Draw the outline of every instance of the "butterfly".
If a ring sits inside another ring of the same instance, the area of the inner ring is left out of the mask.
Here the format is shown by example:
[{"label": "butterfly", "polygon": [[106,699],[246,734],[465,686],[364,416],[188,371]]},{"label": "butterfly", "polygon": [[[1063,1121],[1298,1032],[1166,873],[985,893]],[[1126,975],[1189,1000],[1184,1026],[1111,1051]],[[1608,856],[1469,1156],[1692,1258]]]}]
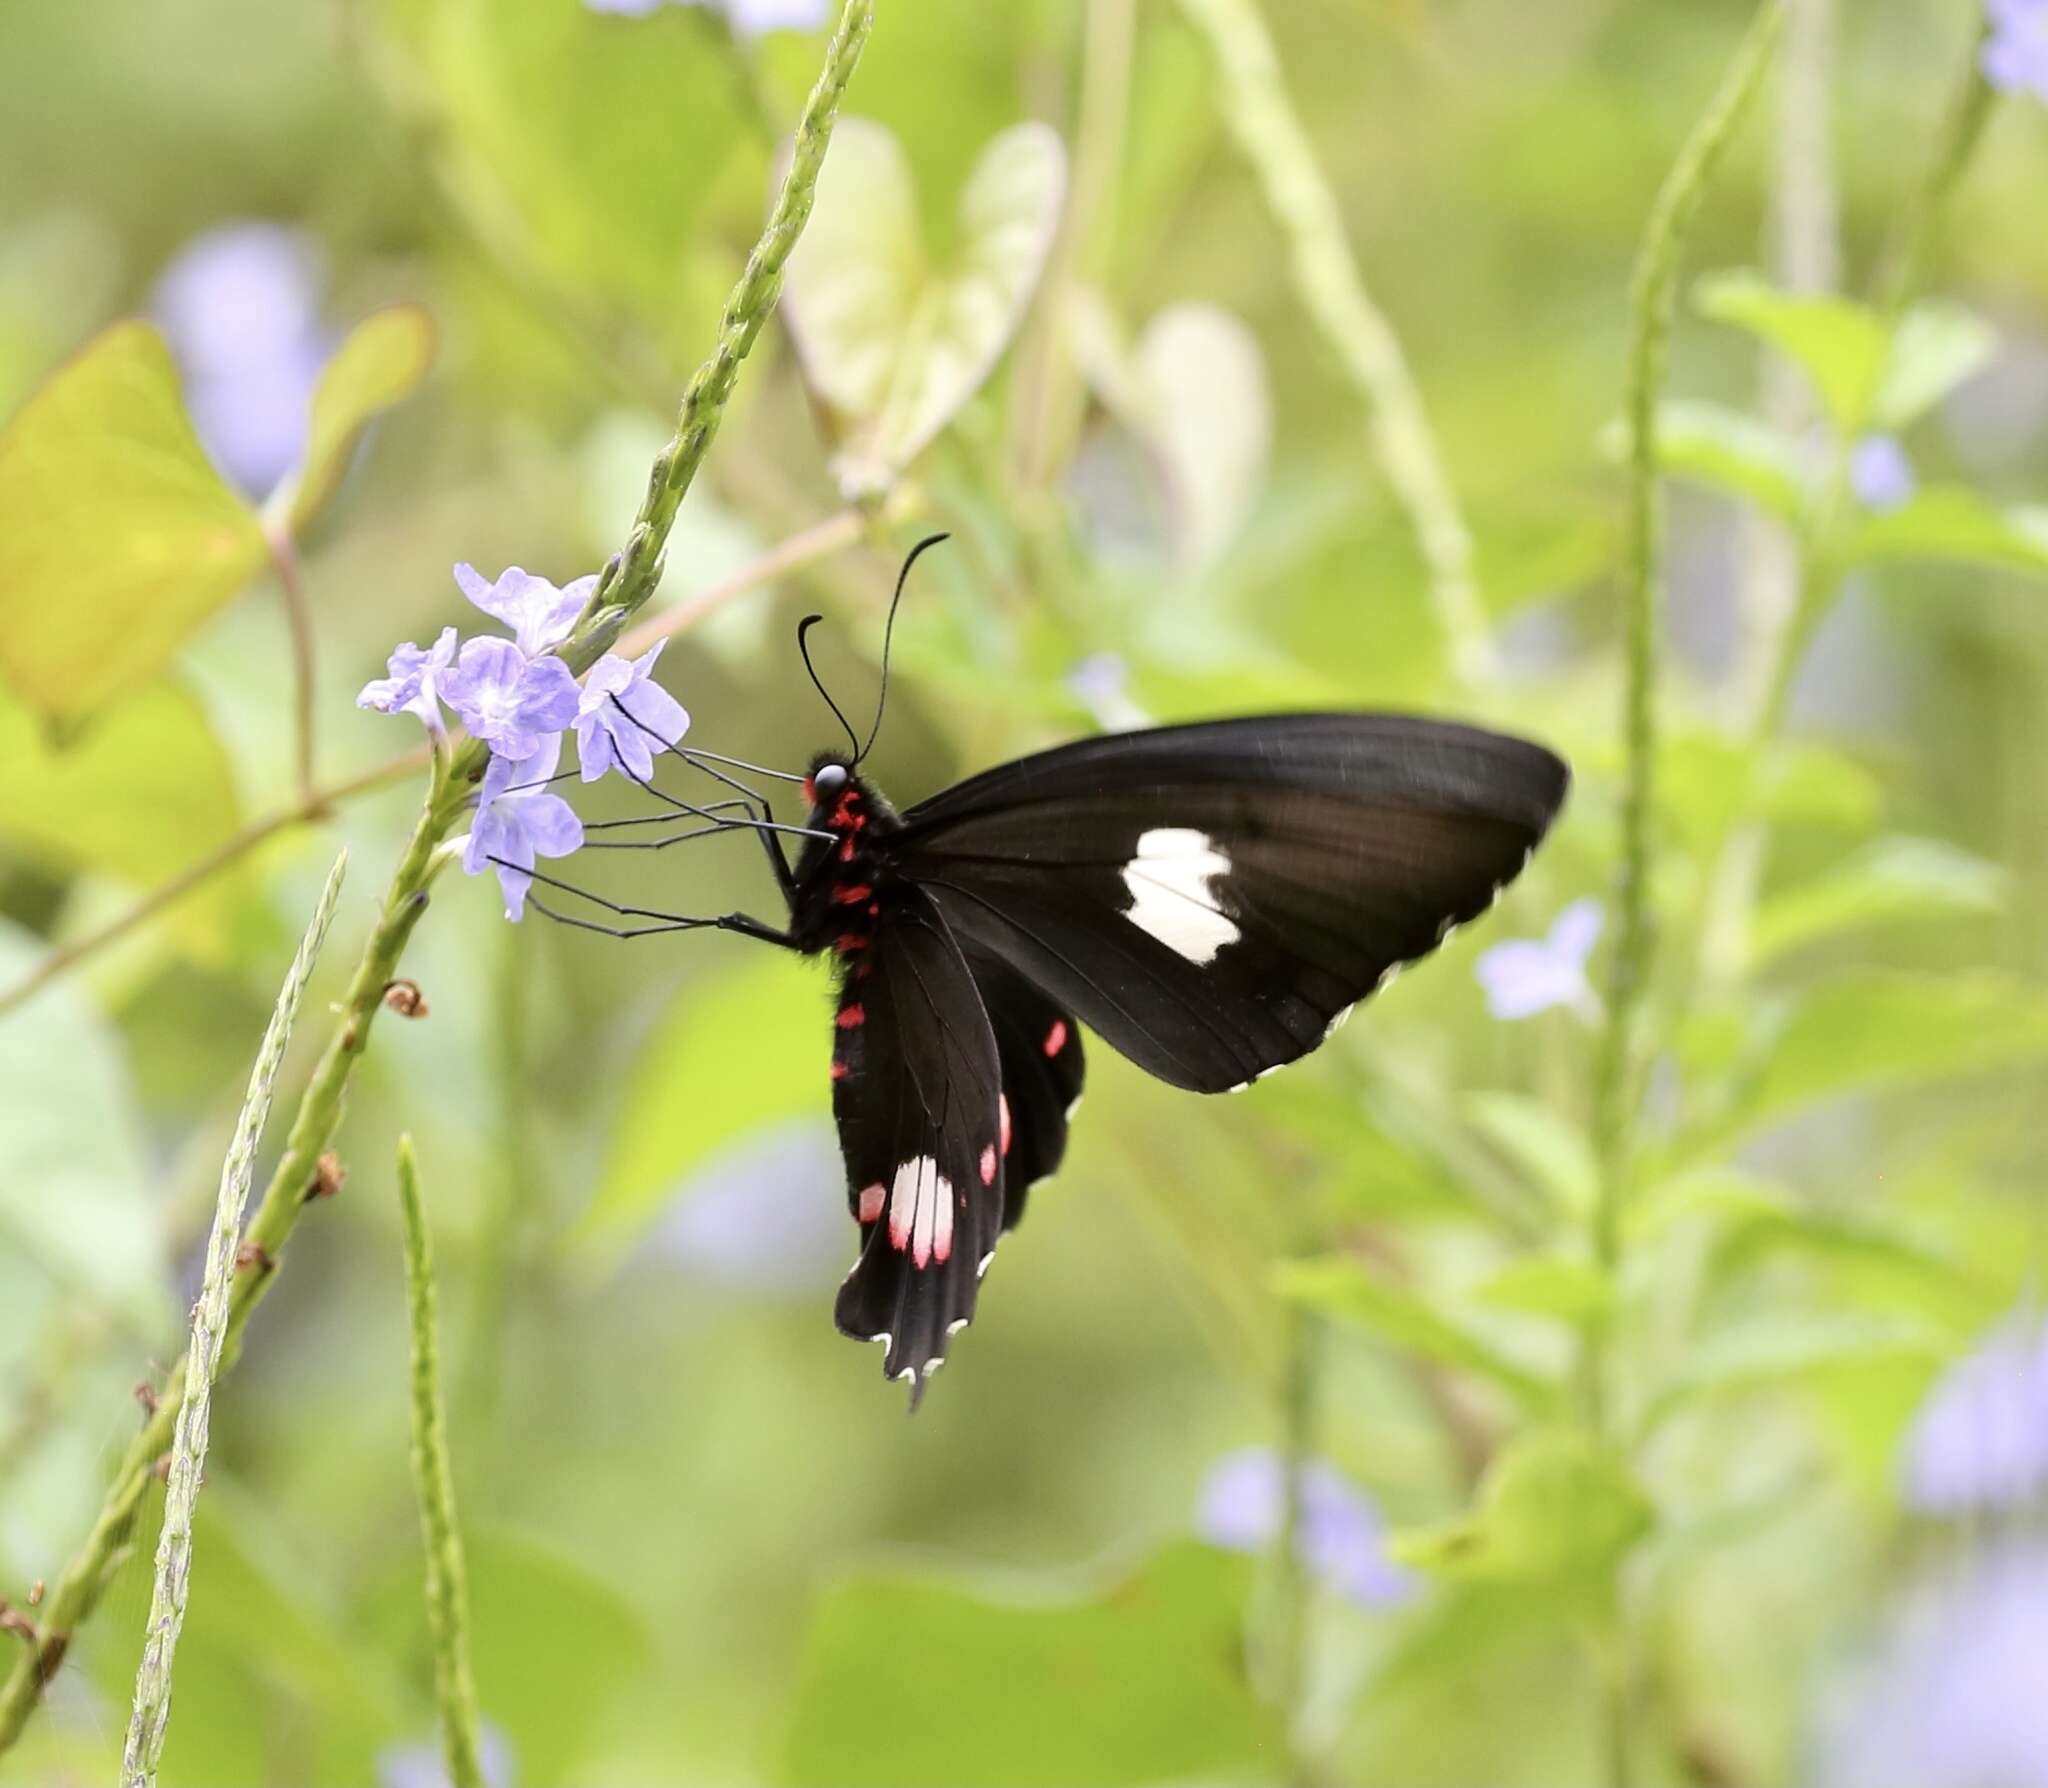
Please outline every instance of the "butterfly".
[{"label": "butterfly", "polygon": [[[808,817],[796,828],[754,811],[788,909],[785,928],[744,915],[664,921],[629,934],[718,926],[832,962],[837,984],[828,1073],[860,1252],[836,1299],[841,1332],[885,1347],[884,1372],[919,1395],[975,1311],[982,1279],[1033,1188],[1059,1167],[1084,1083],[1084,1029],[1158,1079],[1199,1094],[1233,1092],[1317,1049],[1359,1002],[1486,909],[1522,868],[1563,805],[1568,767],[1538,744],[1444,720],[1368,712],[1293,713],[1175,725],[1082,739],[990,769],[899,812],[862,769],[888,694],[885,635],[882,699],[864,745],[812,671],[853,748],[817,755],[800,781]],[[724,781],[739,761],[673,748]],[[780,841],[801,838],[792,862]]]}]

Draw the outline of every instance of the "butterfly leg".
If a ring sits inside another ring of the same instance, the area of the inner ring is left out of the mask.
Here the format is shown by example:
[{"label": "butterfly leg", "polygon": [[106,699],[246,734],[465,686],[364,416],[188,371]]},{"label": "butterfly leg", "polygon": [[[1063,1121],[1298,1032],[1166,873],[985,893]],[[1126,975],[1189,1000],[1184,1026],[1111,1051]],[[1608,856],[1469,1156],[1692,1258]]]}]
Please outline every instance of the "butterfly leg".
[{"label": "butterfly leg", "polygon": [[637,918],[652,921],[647,926],[619,928],[562,914],[541,905],[544,915],[564,923],[617,936],[634,936],[705,929],[719,929],[794,950],[797,942],[787,933],[743,912],[712,916],[683,915],[618,903],[542,872],[493,857],[488,860],[503,867],[519,869],[537,883],[592,903],[618,918]]}]

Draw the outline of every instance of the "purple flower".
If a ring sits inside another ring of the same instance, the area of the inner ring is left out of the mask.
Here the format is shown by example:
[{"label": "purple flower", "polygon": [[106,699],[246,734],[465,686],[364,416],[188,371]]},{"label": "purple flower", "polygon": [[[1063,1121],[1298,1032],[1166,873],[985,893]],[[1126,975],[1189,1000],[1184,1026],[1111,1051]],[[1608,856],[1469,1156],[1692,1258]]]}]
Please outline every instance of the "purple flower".
[{"label": "purple flower", "polygon": [[1981,54],[1981,69],[1989,85],[2003,92],[2028,92],[2048,102],[2048,0],[1985,0],[1990,31]]},{"label": "purple flower", "polygon": [[1918,481],[1911,461],[1895,437],[1873,434],[1860,440],[1851,454],[1850,483],[1855,496],[1867,508],[1880,513],[1901,507],[1914,496]]},{"label": "purple flower", "polygon": [[518,760],[494,755],[486,771],[463,860],[464,871],[473,875],[492,867],[498,872],[508,920],[520,921],[536,857],[560,858],[571,854],[583,844],[582,824],[569,804],[544,786],[557,774],[561,739],[557,732],[530,755]]},{"label": "purple flower", "polygon": [[[1363,1608],[1396,1606],[1414,1594],[1415,1579],[1385,1556],[1383,1524],[1373,1500],[1325,1460],[1305,1463],[1300,1476],[1301,1510],[1296,1549],[1304,1565],[1324,1586]],[[1254,1553],[1274,1544],[1284,1524],[1283,1466],[1276,1453],[1255,1447],[1219,1459],[1204,1481],[1196,1513],[1195,1530],[1213,1546]]]},{"label": "purple flower", "polygon": [[1546,939],[1512,939],[1482,953],[1475,967],[1491,1014],[1502,1020],[1520,1020],[1562,1005],[1590,1015],[1599,1008],[1586,974],[1586,965],[1603,925],[1600,902],[1586,897],[1567,905],[1558,915]]},{"label": "purple flower", "polygon": [[151,306],[185,374],[187,407],[208,450],[226,474],[252,496],[265,496],[298,460],[306,443],[310,403],[331,343],[319,323],[313,255],[301,237],[272,224],[242,224],[218,229],[192,240],[160,278]]},{"label": "purple flower", "polygon": [[616,764],[632,779],[644,783],[654,776],[651,736],[673,746],[689,727],[689,716],[682,706],[650,677],[666,642],[660,641],[634,662],[608,653],[592,667],[585,680],[575,725],[582,780],[596,781]]},{"label": "purple flower", "polygon": [[459,716],[473,736],[491,745],[496,756],[517,760],[530,757],[552,736],[562,733],[576,718],[579,693],[573,674],[562,660],[549,656],[528,659],[516,644],[495,638],[473,638],[462,645],[456,663],[440,680],[440,695]]},{"label": "purple flower", "polygon": [[410,641],[400,646],[387,660],[388,677],[368,682],[358,696],[356,706],[388,713],[409,712],[417,715],[434,738],[445,736],[439,703],[439,681],[452,665],[457,647],[457,630],[445,627],[432,649],[424,651]]},{"label": "purple flower", "polygon": [[[448,1780],[440,1747],[434,1739],[429,1738],[416,1743],[388,1748],[376,1756],[378,1788],[447,1788]],[[485,1788],[514,1788],[518,1778],[517,1759],[510,1739],[495,1722],[485,1717],[478,1722],[478,1763]]]},{"label": "purple flower", "polygon": [[1150,717],[1128,695],[1128,665],[1119,653],[1103,652],[1090,655],[1076,663],[1065,678],[1066,688],[1105,731],[1122,731],[1149,725]]},{"label": "purple flower", "polygon": [[1926,1513],[1946,1514],[2022,1507],[2048,1489],[2048,1322],[2015,1316],[1940,1376],[1920,1409],[1906,1442],[1902,1490],[1907,1505]]},{"label": "purple flower", "polygon": [[652,1260],[682,1268],[693,1277],[739,1293],[807,1299],[844,1276],[846,1245],[842,1165],[830,1127],[807,1120],[754,1130],[690,1175],[646,1239],[645,1254]]},{"label": "purple flower", "polygon": [[594,573],[560,588],[515,566],[507,569],[493,582],[487,582],[469,563],[458,563],[454,568],[454,578],[472,605],[512,628],[519,651],[528,657],[535,657],[567,638],[597,582]]},{"label": "purple flower", "polygon": [[1838,1687],[1820,1722],[1820,1767],[1809,1776],[1823,1788],[2048,1788],[2048,1695],[2044,1695],[2044,1659],[2048,1659],[2048,1549],[2036,1542],[2005,1542],[1912,1594],[1891,1620],[1872,1656]]}]

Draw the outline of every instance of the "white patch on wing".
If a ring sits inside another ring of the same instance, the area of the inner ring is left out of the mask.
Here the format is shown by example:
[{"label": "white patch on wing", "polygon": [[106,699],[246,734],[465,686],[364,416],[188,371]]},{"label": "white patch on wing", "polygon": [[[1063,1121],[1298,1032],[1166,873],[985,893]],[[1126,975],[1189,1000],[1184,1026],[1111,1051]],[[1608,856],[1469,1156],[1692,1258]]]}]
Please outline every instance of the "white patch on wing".
[{"label": "white patch on wing", "polygon": [[900,1165],[893,1178],[888,1205],[890,1242],[899,1251],[909,1248],[916,1267],[925,1268],[934,1257],[943,1262],[950,1256],[954,1227],[953,1212],[954,1190],[931,1156],[918,1156]]},{"label": "white patch on wing", "polygon": [[1125,915],[1132,923],[1192,963],[1206,965],[1223,946],[1239,939],[1239,928],[1219,910],[1213,883],[1230,872],[1231,862],[1204,832],[1190,828],[1153,828],[1139,836],[1133,858],[1120,872],[1133,900]]}]

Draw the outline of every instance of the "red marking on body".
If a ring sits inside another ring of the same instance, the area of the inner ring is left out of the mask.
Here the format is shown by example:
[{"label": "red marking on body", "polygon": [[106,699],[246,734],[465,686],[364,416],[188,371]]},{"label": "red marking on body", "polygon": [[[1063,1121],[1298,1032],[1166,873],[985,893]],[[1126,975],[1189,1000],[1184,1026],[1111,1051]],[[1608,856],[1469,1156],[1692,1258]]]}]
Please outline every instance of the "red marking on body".
[{"label": "red marking on body", "polygon": [[830,1078],[835,1081],[843,1080],[849,1073],[848,1065],[844,1061],[834,1058],[830,1066]]},{"label": "red marking on body", "polygon": [[838,937],[832,946],[837,953],[848,954],[867,948],[870,940],[863,934],[848,932]]},{"label": "red marking on body", "polygon": [[998,1161],[997,1150],[995,1144],[987,1144],[982,1150],[979,1163],[980,1176],[985,1187],[992,1185],[996,1176]]},{"label": "red marking on body", "polygon": [[869,903],[867,911],[870,917],[879,916],[881,909],[878,901]]},{"label": "red marking on body", "polygon": [[831,897],[836,904],[856,905],[871,898],[873,890],[868,884],[855,884],[835,889]]},{"label": "red marking on body", "polygon": [[855,853],[856,839],[852,833],[848,832],[842,842],[840,849],[840,860],[844,863],[851,863]]},{"label": "red marking on body", "polygon": [[850,1030],[861,1026],[865,1020],[864,1006],[856,1001],[844,1007],[837,1013],[836,1022],[838,1028]]},{"label": "red marking on body", "polygon": [[805,804],[810,807],[816,807],[816,792],[814,779],[806,774],[802,782],[802,793]]},{"label": "red marking on body", "polygon": [[887,1188],[878,1181],[860,1190],[857,1213],[858,1220],[864,1224],[879,1221],[887,1194]]},{"label": "red marking on body", "polygon": [[1005,1093],[999,1096],[1000,1128],[1000,1152],[1006,1157],[1010,1151],[1012,1140],[1012,1120],[1010,1104]]},{"label": "red marking on body", "polygon": [[1065,1048],[1069,1035],[1069,1027],[1063,1019],[1055,1019],[1048,1032],[1043,1047],[1045,1055],[1049,1058],[1055,1057]]}]

